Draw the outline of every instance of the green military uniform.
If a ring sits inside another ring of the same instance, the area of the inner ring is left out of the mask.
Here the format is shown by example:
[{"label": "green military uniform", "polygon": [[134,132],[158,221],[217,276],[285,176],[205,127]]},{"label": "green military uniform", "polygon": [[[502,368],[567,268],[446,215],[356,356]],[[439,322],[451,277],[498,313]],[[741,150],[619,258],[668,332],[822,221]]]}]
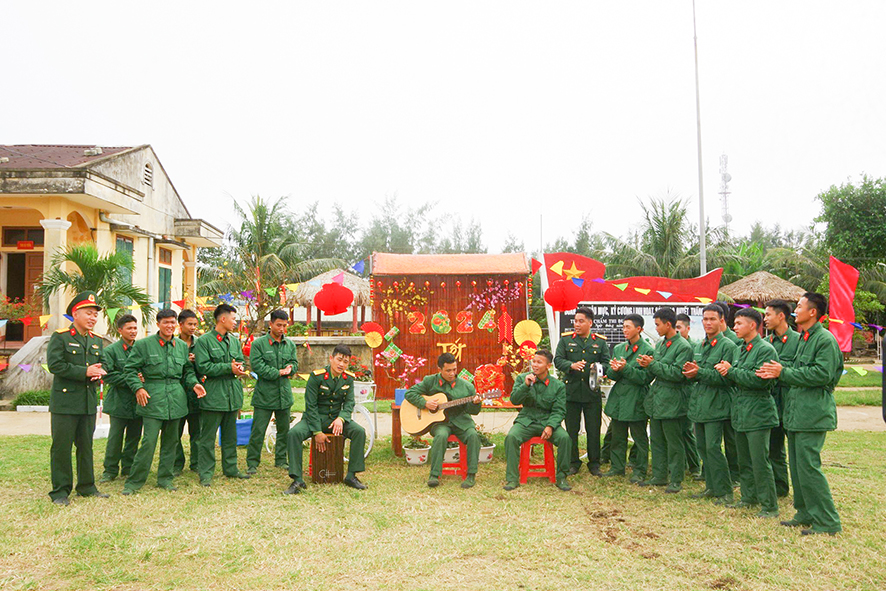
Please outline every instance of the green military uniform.
[{"label": "green military uniform", "polygon": [[652,457],[652,479],[647,483],[655,485],[670,485],[669,490],[680,490],[686,466],[683,426],[688,409],[689,390],[688,383],[682,372],[683,365],[694,357],[692,348],[681,335],[676,334],[672,337],[661,341],[656,346],[653,360],[646,369],[656,378],[649,389],[645,402],[645,410],[650,419],[650,426]]},{"label": "green military uniform", "polygon": [[732,496],[731,477],[726,458],[721,448],[725,424],[731,416],[732,392],[733,386],[731,381],[723,376],[714,367],[723,360],[733,364],[737,353],[737,346],[730,340],[720,334],[709,337],[695,347],[694,360],[699,369],[697,375],[693,378],[687,418],[695,424],[697,436],[697,450],[704,464],[704,474],[706,491],[710,496],[729,501]]},{"label": "green military uniform", "polygon": [[[702,474],[701,458],[698,451],[698,443],[696,437],[693,422],[687,417],[683,418],[681,427],[687,466],[688,470],[693,476],[698,477]],[[688,337],[683,337],[691,347],[694,352],[700,344]]]},{"label": "green military uniform", "polygon": [[744,344],[743,340],[737,336],[735,332],[731,329],[727,327],[721,334],[723,335],[731,341],[738,346],[743,346]]},{"label": "green military uniform", "polygon": [[[781,382],[777,382],[772,391],[777,407],[779,419],[779,425],[773,428],[770,435],[770,460],[773,470],[777,496],[781,497],[788,496],[790,489],[785,443],[784,416],[784,399],[787,388]],[[775,334],[770,335],[768,340],[778,354],[779,362],[785,367],[791,367],[796,357],[801,335],[789,328],[782,337]]]},{"label": "green military uniform", "polygon": [[351,441],[348,462],[348,476],[365,470],[364,454],[366,433],[362,426],[351,420],[355,405],[354,390],[354,375],[347,371],[335,378],[329,365],[325,368],[314,370],[309,377],[305,393],[305,411],[300,421],[287,434],[289,468],[289,475],[295,482],[304,483],[302,469],[303,441],[322,432],[329,434],[332,430],[331,424],[339,417],[343,422],[342,436]]},{"label": "green military uniform", "polygon": [[771,392],[774,382],[756,376],[756,371],[767,361],[779,361],[773,346],[758,335],[739,349],[737,359],[726,376],[736,385],[732,399],[732,423],[735,430],[739,459],[742,504],[752,505],[760,503],[764,513],[777,513],[778,509],[774,479],[769,458],[770,429],[778,425],[778,413]]},{"label": "green military uniform", "polygon": [[[267,428],[273,414],[276,419],[275,467],[288,467],[287,458],[287,441],[290,419],[290,410],[293,403],[291,379],[295,378],[298,367],[297,346],[284,336],[278,342],[268,334],[254,340],[250,353],[250,363],[252,370],[257,376],[252,402],[254,408],[252,429],[247,450],[247,469],[254,470],[260,464],[261,449]],[[279,371],[290,365],[293,371],[287,376],[281,376]]]},{"label": "green military uniform", "polygon": [[779,382],[790,389],[785,392],[784,409],[784,425],[788,438],[791,478],[794,488],[793,500],[796,513],[792,521],[798,524],[812,524],[812,531],[836,533],[842,530],[839,516],[835,508],[827,480],[821,469],[820,454],[828,431],[836,430],[837,416],[833,390],[842,376],[843,356],[833,335],[817,323],[801,335],[793,366],[782,370]]},{"label": "green military uniform", "polygon": [[644,405],[652,377],[648,369],[638,365],[637,358],[642,355],[652,355],[654,351],[652,346],[645,340],[641,338],[635,343],[625,342],[616,346],[613,352],[614,359],[625,360],[626,364],[620,371],[610,369],[609,377],[616,382],[610,391],[604,412],[611,418],[610,426],[612,431],[610,475],[624,475],[628,433],[633,437],[636,456],[631,460],[633,472],[631,480],[636,483],[645,479],[648,467],[649,443],[646,429],[647,425],[647,417]]},{"label": "green military uniform", "polygon": [[[95,495],[98,491],[95,485],[93,458],[93,434],[95,429],[98,381],[94,381],[86,376],[87,367],[101,362],[103,340],[91,332],[80,334],[72,323],[68,328],[60,329],[51,335],[47,349],[47,366],[53,378],[50,396],[51,429],[52,439],[50,462],[52,489],[49,495],[54,501],[67,498],[73,490],[72,446],[76,444],[77,474],[77,493],[82,496]],[[92,292],[86,292],[74,298],[67,309],[70,316],[74,307],[96,306]]]},{"label": "green military uniform", "polygon": [[215,445],[216,433],[221,429],[220,439],[222,468],[224,475],[232,478],[241,476],[237,466],[236,432],[237,415],[243,404],[243,386],[231,367],[233,361],[245,362],[239,340],[231,333],[221,334],[214,329],[197,339],[194,348],[196,373],[201,377],[207,395],[198,401],[201,410],[198,467],[201,484],[209,485],[214,475],[216,462]]},{"label": "green military uniform", "polygon": [[533,437],[541,436],[546,427],[552,427],[551,444],[557,447],[557,480],[565,478],[570,467],[571,440],[561,425],[565,416],[566,393],[564,383],[550,375],[543,381],[538,380],[529,387],[525,383],[528,372],[517,377],[510,398],[511,403],[523,406],[504,440],[507,464],[506,471],[506,479],[508,483],[519,484],[519,461],[521,445]]},{"label": "green military uniform", "polygon": [[[578,469],[581,465],[578,443],[578,436],[583,415],[587,434],[587,445],[588,467],[592,472],[598,471],[600,463],[600,441],[602,417],[602,395],[600,390],[591,391],[588,381],[591,363],[600,363],[603,367],[604,376],[609,367],[610,352],[604,336],[594,333],[584,338],[571,331],[562,333],[553,362],[566,386],[566,415],[565,422],[566,430],[572,440],[571,457],[572,468]],[[572,363],[582,360],[586,361],[584,369],[580,371],[571,369]]]},{"label": "green military uniform", "polygon": [[[480,414],[481,405],[473,402],[447,409],[446,414],[447,420],[436,424],[430,431],[433,441],[429,456],[430,476],[438,478],[442,475],[442,465],[449,435],[453,434],[466,446],[468,475],[473,475],[477,473],[480,445],[480,441],[475,424],[470,415]],[[476,396],[476,391],[473,385],[465,380],[456,377],[452,383],[444,380],[441,374],[437,373],[426,377],[420,382],[409,388],[405,395],[406,400],[419,408],[425,408],[425,400],[423,396],[444,392],[448,400],[453,400]]]},{"label": "green military uniform", "polygon": [[[740,469],[739,468],[737,446],[735,436],[735,432],[730,418],[724,426],[724,446],[725,454],[730,471],[730,475],[733,485],[738,485]],[[739,347],[744,345],[743,340],[738,337],[733,330],[728,327],[720,333]]]},{"label": "green military uniform", "polygon": [[[196,393],[192,389],[186,391],[188,402],[188,414],[179,421],[178,436],[179,440],[176,447],[176,457],[174,465],[174,474],[178,475],[183,471],[186,462],[183,446],[181,442],[185,427],[187,423],[190,445],[189,470],[198,472],[200,421],[201,411]],[[197,338],[192,335],[191,342],[187,345],[189,355],[193,353]],[[193,368],[194,363],[190,362]]]},{"label": "green military uniform", "polygon": [[[186,391],[194,389],[198,382],[192,366],[189,362],[187,344],[175,337],[168,341],[156,334],[137,341],[134,345],[125,366],[124,373],[127,386],[136,393],[142,387],[150,395],[145,406],[137,405],[136,412],[144,421],[144,434],[133,464],[132,471],[124,486],[124,493],[132,493],[140,489],[147,480],[159,437],[160,451],[157,472],[157,483],[160,488],[173,489],[173,473],[179,422],[188,412]],[[139,374],[144,378],[143,384]]]},{"label": "green military uniform", "polygon": [[102,368],[107,372],[102,381],[108,385],[108,392],[104,395],[103,412],[110,416],[110,427],[107,442],[102,480],[113,480],[117,475],[128,476],[137,450],[142,430],[142,419],[136,413],[136,401],[134,392],[126,385],[123,370],[131,349],[124,340],[120,339],[102,351]]}]

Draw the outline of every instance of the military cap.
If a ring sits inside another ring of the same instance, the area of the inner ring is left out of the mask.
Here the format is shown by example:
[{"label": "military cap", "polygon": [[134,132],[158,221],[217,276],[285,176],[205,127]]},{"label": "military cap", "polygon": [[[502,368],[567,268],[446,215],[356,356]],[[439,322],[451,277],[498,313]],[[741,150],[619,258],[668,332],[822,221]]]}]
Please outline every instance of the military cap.
[{"label": "military cap", "polygon": [[74,297],[69,304],[67,308],[67,315],[72,316],[75,311],[82,308],[93,307],[101,311],[101,306],[97,303],[95,294],[91,291],[83,291]]}]

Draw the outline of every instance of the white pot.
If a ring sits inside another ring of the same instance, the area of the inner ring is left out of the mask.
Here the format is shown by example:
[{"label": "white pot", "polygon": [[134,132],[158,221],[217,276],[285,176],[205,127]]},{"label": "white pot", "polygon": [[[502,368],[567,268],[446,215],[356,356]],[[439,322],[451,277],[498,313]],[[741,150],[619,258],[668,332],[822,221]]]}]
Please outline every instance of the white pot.
[{"label": "white pot", "polygon": [[108,437],[109,432],[110,424],[106,423],[96,423],[93,439],[103,439]]},{"label": "white pot", "polygon": [[20,405],[16,407],[16,412],[49,412],[49,406]]},{"label": "white pot", "polygon": [[453,448],[447,448],[444,454],[444,463],[457,463],[460,458],[460,447],[455,447]]},{"label": "white pot", "polygon": [[490,447],[481,447],[479,453],[479,463],[488,463],[492,461],[494,450],[496,446],[493,443]]},{"label": "white pot", "polygon": [[425,448],[414,449],[404,448],[406,460],[408,465],[424,465],[428,460],[430,447]]}]

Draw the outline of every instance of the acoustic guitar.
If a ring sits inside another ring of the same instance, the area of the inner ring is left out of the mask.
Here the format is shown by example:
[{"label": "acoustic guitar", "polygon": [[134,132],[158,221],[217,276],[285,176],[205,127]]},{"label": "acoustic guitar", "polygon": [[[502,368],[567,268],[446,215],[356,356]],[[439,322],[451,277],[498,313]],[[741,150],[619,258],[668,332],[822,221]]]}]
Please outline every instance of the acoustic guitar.
[{"label": "acoustic guitar", "polygon": [[[460,398],[450,401],[444,393],[440,392],[432,395],[422,395],[426,401],[434,400],[438,402],[438,408],[433,412],[425,408],[421,409],[412,404],[408,400],[404,400],[400,408],[401,428],[411,436],[419,436],[428,432],[434,425],[447,419],[446,410],[472,402],[473,397]],[[480,395],[482,399],[499,398],[504,394],[501,390],[495,389]]]}]

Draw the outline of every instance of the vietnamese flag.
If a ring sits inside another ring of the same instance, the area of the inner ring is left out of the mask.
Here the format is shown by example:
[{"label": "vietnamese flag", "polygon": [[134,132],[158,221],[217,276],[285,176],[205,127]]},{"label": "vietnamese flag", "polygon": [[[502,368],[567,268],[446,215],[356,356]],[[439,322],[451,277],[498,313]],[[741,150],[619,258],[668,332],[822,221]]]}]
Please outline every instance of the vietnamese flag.
[{"label": "vietnamese flag", "polygon": [[599,279],[604,276],[605,266],[602,262],[580,255],[564,252],[543,254],[545,269],[547,274],[548,286],[553,285],[556,281],[564,279],[569,280],[578,279],[583,281],[585,285],[594,279]]},{"label": "vietnamese flag", "polygon": [[830,294],[828,316],[842,321],[842,323],[833,322],[829,323],[829,329],[837,339],[841,351],[846,352],[851,351],[854,328],[851,323],[855,321],[853,302],[860,272],[852,266],[842,262],[831,255],[829,262],[829,288]]}]

